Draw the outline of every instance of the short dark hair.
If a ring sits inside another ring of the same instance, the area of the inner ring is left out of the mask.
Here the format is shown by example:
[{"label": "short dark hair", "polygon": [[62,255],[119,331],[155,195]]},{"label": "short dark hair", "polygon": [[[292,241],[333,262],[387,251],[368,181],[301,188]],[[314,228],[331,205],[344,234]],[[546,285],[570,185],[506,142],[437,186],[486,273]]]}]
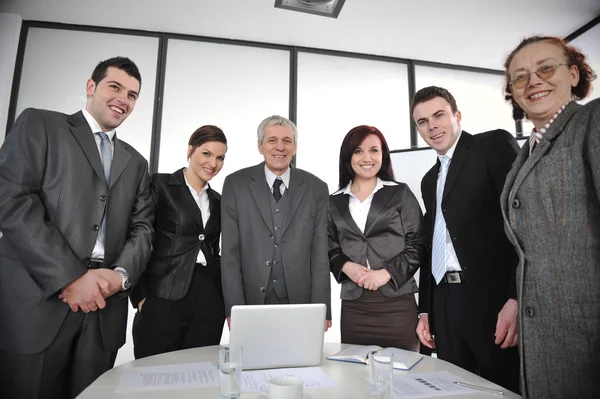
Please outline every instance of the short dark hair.
[{"label": "short dark hair", "polygon": [[141,75],[137,66],[132,60],[126,57],[117,56],[119,57],[114,57],[101,62],[96,66],[91,76],[91,78],[97,85],[106,77],[108,68],[113,67],[121,70],[125,72],[130,76],[138,80],[140,87],[140,92],[142,83]]},{"label": "short dark hair", "polygon": [[377,176],[381,179],[387,181],[394,181],[394,176],[391,161],[389,148],[383,134],[375,127],[371,126],[361,125],[350,130],[345,137],[340,148],[339,167],[339,189],[345,188],[354,178],[354,171],[351,164],[351,159],[354,152],[365,139],[368,136],[372,134],[377,136],[381,140],[382,158],[382,164]]},{"label": "short dark hair", "polygon": [[451,93],[446,89],[441,87],[433,86],[429,86],[419,90],[415,95],[411,104],[410,112],[412,117],[415,108],[418,104],[426,102],[436,97],[442,98],[450,104],[451,108],[453,114],[456,114],[458,111],[457,105],[455,100]]},{"label": "short dark hair", "polygon": [[580,78],[577,86],[571,88],[571,93],[574,98],[579,100],[588,96],[591,88],[591,82],[597,77],[589,64],[586,61],[586,56],[578,49],[567,44],[564,40],[557,37],[547,36],[532,36],[522,40],[520,44],[513,50],[507,58],[504,64],[505,70],[505,85],[504,89],[505,99],[511,103],[513,108],[513,119],[520,120],[526,117],[526,114],[514,100],[512,94],[511,79],[508,72],[508,69],[515,55],[523,48],[531,44],[544,41],[551,43],[561,49],[569,66],[575,65],[579,69]]},{"label": "short dark hair", "polygon": [[225,135],[222,130],[218,127],[213,125],[204,125],[199,128],[191,135],[189,140],[188,145],[192,147],[192,151],[188,153],[188,158],[192,154],[195,149],[199,147],[203,144],[207,142],[220,142],[227,145],[227,140]]}]

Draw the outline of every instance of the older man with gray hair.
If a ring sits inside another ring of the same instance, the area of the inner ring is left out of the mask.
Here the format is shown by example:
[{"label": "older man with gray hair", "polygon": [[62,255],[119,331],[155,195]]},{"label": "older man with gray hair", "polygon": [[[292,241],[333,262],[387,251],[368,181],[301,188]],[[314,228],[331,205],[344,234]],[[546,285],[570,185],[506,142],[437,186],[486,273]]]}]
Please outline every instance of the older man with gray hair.
[{"label": "older man with gray hair", "polygon": [[327,228],[328,190],[326,183],[315,176],[290,164],[297,148],[297,129],[293,122],[281,116],[271,116],[262,121],[257,130],[258,149],[265,159],[260,164],[237,171],[226,178],[223,189],[221,205],[222,241],[222,281],[228,324],[232,305],[323,303],[327,305],[326,330],[331,326],[330,289]]}]

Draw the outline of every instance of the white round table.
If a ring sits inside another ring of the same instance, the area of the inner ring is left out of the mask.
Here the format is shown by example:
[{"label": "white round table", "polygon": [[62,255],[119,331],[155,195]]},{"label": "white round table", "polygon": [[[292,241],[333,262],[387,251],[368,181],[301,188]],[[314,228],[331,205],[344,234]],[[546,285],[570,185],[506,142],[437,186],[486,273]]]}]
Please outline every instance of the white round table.
[{"label": "white round table", "polygon": [[[189,363],[209,361],[217,366],[218,360],[218,346],[210,346],[167,353],[130,362],[109,370],[101,376],[78,397],[82,399],[136,398],[153,399],[182,399],[186,398],[200,399],[204,398],[219,399],[219,387],[146,391],[122,393],[115,392],[124,370],[133,367],[139,367]],[[366,378],[368,374],[368,366],[361,364],[327,360],[326,357],[336,353],[349,346],[338,343],[325,343],[323,361],[319,367],[337,384],[334,388],[322,388],[304,389],[304,399],[341,399],[364,398],[368,397],[368,384]],[[454,398],[463,398],[467,399],[500,397],[513,399],[521,397],[497,385],[452,364],[429,356],[425,357],[409,371],[394,370],[394,375],[404,375],[410,373],[425,373],[446,370],[460,377],[473,384],[504,391],[504,396],[495,395],[482,392],[450,396]],[[241,399],[264,399],[267,397],[260,393],[242,393]]]}]

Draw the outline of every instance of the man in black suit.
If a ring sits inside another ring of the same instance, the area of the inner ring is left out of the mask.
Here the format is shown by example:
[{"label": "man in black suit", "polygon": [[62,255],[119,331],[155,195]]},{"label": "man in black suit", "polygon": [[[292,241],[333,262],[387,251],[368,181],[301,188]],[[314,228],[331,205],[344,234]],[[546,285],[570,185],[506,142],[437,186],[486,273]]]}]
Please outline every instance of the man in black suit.
[{"label": "man in black suit", "polygon": [[115,57],[98,64],[86,85],[87,100],[85,109],[72,115],[45,110],[27,109],[20,115],[0,151],[0,256],[0,398],[70,398],[76,396],[99,376],[113,366],[117,351],[124,343],[128,308],[126,296],[132,284],[138,280],[150,256],[152,239],[152,209],[147,162],[132,146],[116,138],[116,130],[133,110],[140,91],[141,79],[137,66],[127,58]]},{"label": "man in black suit", "polygon": [[518,393],[519,369],[516,320],[517,310],[515,277],[518,260],[515,250],[505,236],[499,199],[506,176],[519,150],[518,144],[511,134],[501,129],[473,135],[461,130],[461,114],[452,95],[445,89],[433,86],[419,90],[413,100],[411,111],[420,135],[437,154],[438,162],[425,174],[421,185],[422,195],[426,209],[425,223],[431,255],[428,264],[421,268],[420,281],[420,318],[417,328],[417,334],[424,345],[437,350],[439,357]]}]

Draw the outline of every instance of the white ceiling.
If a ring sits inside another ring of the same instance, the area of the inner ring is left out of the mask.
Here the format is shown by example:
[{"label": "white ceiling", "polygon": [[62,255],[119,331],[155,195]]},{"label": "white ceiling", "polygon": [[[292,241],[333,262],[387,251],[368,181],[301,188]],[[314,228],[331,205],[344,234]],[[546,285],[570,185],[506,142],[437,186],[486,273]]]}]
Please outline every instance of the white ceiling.
[{"label": "white ceiling", "polygon": [[567,36],[600,14],[600,0],[347,0],[337,20],[274,8],[274,0],[50,0],[0,0],[0,13],[19,14],[25,20],[36,20],[207,36],[339,50],[497,69],[501,69],[503,60],[522,38],[534,34]]}]

